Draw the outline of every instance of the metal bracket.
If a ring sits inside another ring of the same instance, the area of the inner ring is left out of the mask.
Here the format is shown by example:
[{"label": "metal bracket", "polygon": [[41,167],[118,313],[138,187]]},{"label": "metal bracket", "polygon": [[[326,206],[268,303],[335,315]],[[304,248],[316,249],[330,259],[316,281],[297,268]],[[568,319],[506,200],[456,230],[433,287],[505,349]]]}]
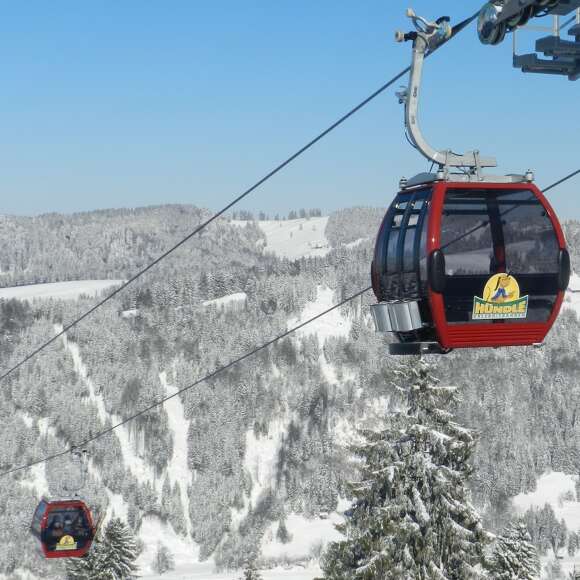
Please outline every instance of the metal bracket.
[{"label": "metal bracket", "polygon": [[[578,80],[580,76],[580,0],[569,0],[553,10],[553,27],[533,26],[523,27],[533,30],[549,32],[550,35],[537,40],[535,44],[535,53],[517,54],[517,31],[514,29],[513,40],[513,64],[515,68],[519,68],[524,72],[551,74],[567,76],[571,80]],[[571,23],[575,23],[567,32],[575,40],[564,40],[560,38],[561,31]],[[560,17],[573,10],[575,14],[564,23],[560,23]],[[536,53],[542,53],[546,58],[539,58]]]},{"label": "metal bracket", "polygon": [[405,125],[411,143],[429,160],[439,165],[447,175],[449,167],[458,167],[467,168],[480,177],[481,167],[493,167],[497,165],[495,158],[489,157],[480,157],[479,152],[471,151],[464,154],[456,154],[448,150],[437,150],[428,144],[421,132],[418,119],[419,101],[423,64],[425,56],[442,44],[451,36],[452,30],[447,17],[442,17],[433,23],[415,14],[412,9],[407,9],[407,15],[412,21],[416,30],[409,33],[396,32],[395,39],[399,42],[413,40],[412,61],[408,88],[406,93],[398,92],[399,101],[405,104]]}]

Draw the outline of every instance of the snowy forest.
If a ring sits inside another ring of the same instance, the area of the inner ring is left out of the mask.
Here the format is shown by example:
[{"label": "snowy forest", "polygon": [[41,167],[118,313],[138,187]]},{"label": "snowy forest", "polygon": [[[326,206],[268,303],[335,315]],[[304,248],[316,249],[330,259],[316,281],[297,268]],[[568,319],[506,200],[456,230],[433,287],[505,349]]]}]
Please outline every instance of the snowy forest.
[{"label": "snowy forest", "polygon": [[[232,580],[245,566],[248,579],[277,566],[316,565],[315,575],[326,579],[355,578],[568,578],[576,552],[580,552],[580,517],[561,515],[580,508],[580,392],[579,324],[571,292],[543,348],[459,350],[437,357],[388,357],[386,336],[375,333],[367,308],[375,297],[369,292],[332,313],[89,444],[88,475],[80,493],[107,525],[131,536],[132,550],[161,578],[185,552]],[[384,208],[349,208],[321,217],[319,209],[293,213],[288,219],[255,220],[246,212],[219,219],[0,384],[0,473],[85,441],[164,397],[173,394],[368,285],[374,239]],[[129,210],[107,210],[69,215],[51,214],[32,218],[0,216],[0,287],[91,280],[126,280],[181,239],[211,215],[201,208],[170,205]],[[454,523],[465,523],[449,547],[463,558],[446,569],[413,568],[418,558],[408,551],[368,544],[369,506],[385,493],[376,474],[387,471],[389,523],[413,546],[417,541],[411,518],[426,526],[431,512],[442,506],[413,507],[413,517],[405,518],[411,469],[427,481],[432,464],[416,464],[410,446],[391,443],[407,432],[453,472]],[[40,558],[29,532],[30,520],[41,495],[67,496],[78,475],[74,463],[65,456],[4,478],[0,486],[0,578],[76,578],[73,567]],[[0,298],[0,371],[6,370],[94,304],[95,296],[82,294],[74,300],[54,296],[41,299]],[[536,491],[540,477],[556,472],[568,476],[573,488],[538,506],[514,500]],[[580,222],[565,223],[574,272],[580,272]],[[302,256],[291,249],[309,234]]]}]

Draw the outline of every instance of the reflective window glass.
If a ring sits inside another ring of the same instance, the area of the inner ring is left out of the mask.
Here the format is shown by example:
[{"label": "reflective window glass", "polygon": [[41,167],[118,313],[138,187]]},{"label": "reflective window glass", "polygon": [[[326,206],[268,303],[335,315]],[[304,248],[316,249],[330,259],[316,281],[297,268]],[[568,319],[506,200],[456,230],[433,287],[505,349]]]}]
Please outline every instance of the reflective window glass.
[{"label": "reflective window glass", "polygon": [[415,237],[417,229],[413,227],[414,228],[407,228],[405,234],[403,256],[403,270],[406,272],[410,272],[415,270],[414,255]]}]

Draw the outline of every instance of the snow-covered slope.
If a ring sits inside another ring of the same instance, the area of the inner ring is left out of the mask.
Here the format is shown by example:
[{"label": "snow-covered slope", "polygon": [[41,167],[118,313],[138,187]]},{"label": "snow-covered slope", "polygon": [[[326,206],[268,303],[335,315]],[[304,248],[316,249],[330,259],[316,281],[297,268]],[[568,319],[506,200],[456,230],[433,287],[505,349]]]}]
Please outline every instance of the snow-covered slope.
[{"label": "snow-covered slope", "polygon": [[192,471],[188,468],[187,457],[188,449],[187,444],[187,440],[189,425],[189,421],[185,418],[183,405],[181,400],[177,394],[178,390],[175,386],[168,384],[167,380],[166,373],[162,372],[159,376],[161,382],[168,396],[174,396],[163,405],[168,415],[169,425],[173,434],[174,445],[173,454],[168,467],[168,474],[172,485],[178,482],[180,487],[182,504],[184,507],[184,513],[188,534],[191,534],[191,521],[189,517],[189,498],[187,490],[192,481]]},{"label": "snow-covered slope", "polygon": [[[560,472],[550,472],[542,475],[537,481],[536,491],[515,496],[512,501],[517,513],[523,515],[530,507],[541,508],[547,503],[551,505],[558,520],[564,519],[569,531],[580,531],[580,502],[565,498],[576,498],[575,487],[578,477]],[[570,557],[564,547],[559,554],[563,570],[565,574],[573,571],[575,562],[578,567],[577,556]],[[550,555],[542,559],[542,564],[546,565],[554,555]]]},{"label": "snow-covered slope", "polygon": [[[266,244],[263,248],[265,252],[270,252],[282,257],[293,259],[305,257],[325,256],[330,250],[330,246],[324,232],[328,221],[328,216],[322,217],[301,218],[292,220],[263,220],[256,223],[266,236]],[[232,220],[231,225],[243,226],[248,222],[240,220]]]},{"label": "snow-covered slope", "polygon": [[[323,349],[326,339],[330,337],[348,337],[352,326],[352,322],[341,315],[340,309],[338,308],[311,323],[306,327],[300,329],[295,333],[298,336],[316,335],[319,344],[320,354],[320,363],[323,374],[330,384],[336,384],[337,380],[336,374],[333,367],[326,360]],[[332,307],[336,302],[333,290],[327,287],[321,286],[317,286],[317,299],[307,304],[303,310],[299,318],[293,318],[288,321],[288,328],[292,328]]]},{"label": "snow-covered slope", "polygon": [[247,300],[247,294],[243,292],[238,292],[240,293],[235,293],[226,295],[216,299],[204,301],[203,304],[204,306],[209,307],[224,308],[230,306],[243,305]]},{"label": "snow-covered slope", "polygon": [[[340,336],[347,337],[351,329],[351,322],[342,316],[339,307],[303,328],[297,331],[296,335],[316,335],[319,341],[319,345],[323,346],[326,339],[332,336]],[[332,307],[337,301],[334,295],[334,291],[328,287],[318,286],[316,300],[307,304],[303,310],[299,318],[290,319],[287,326],[291,328],[312,317]]]},{"label": "snow-covered slope", "polygon": [[297,514],[292,514],[288,516],[285,523],[290,539],[286,544],[277,540],[276,535],[279,523],[275,522],[271,523],[264,535],[261,547],[261,553],[263,557],[271,561],[289,562],[311,558],[318,558],[323,549],[329,542],[341,540],[343,536],[335,529],[335,525],[343,522],[343,518],[338,514],[351,506],[349,502],[342,501],[337,512],[329,514],[324,518],[309,519]]},{"label": "snow-covered slope", "polygon": [[[176,534],[170,526],[161,521],[155,516],[148,516],[143,519],[140,531],[140,537],[148,547],[140,556],[137,562],[140,568],[140,578],[147,580],[206,580],[229,580],[240,577],[240,573],[231,572],[215,573],[213,560],[198,562],[198,549],[193,542]],[[271,570],[261,571],[263,580],[311,580],[320,574],[320,568],[314,565],[307,567],[294,566],[286,568],[278,567]],[[174,555],[175,569],[165,573],[161,577],[154,570],[154,562],[156,557],[157,547],[161,544],[165,545]]]},{"label": "snow-covered slope", "polygon": [[122,284],[125,280],[81,280],[77,281],[63,282],[40,284],[26,285],[4,288],[0,288],[0,299],[11,299],[13,298],[25,300],[56,298],[67,300],[77,300],[81,295],[95,296],[105,289]]}]

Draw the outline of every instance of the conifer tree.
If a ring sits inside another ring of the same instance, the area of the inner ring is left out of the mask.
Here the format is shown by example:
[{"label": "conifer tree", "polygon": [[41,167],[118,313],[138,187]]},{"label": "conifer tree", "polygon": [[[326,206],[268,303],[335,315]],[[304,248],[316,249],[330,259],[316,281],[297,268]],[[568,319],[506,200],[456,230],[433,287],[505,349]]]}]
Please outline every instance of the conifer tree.
[{"label": "conifer tree", "polygon": [[135,577],[135,573],[138,569],[134,562],[138,556],[138,548],[134,537],[127,525],[118,518],[113,518],[107,525],[100,537],[96,538],[88,555],[82,559],[72,559],[67,562],[67,580],[129,580]]},{"label": "conifer tree", "polygon": [[540,563],[536,549],[531,542],[531,538],[524,522],[520,521],[516,524],[510,524],[498,539],[493,551],[491,570],[493,578],[499,580],[534,580],[539,577],[540,569]]},{"label": "conifer tree", "polygon": [[153,568],[155,572],[161,575],[168,571],[175,569],[175,563],[173,555],[169,550],[164,544],[159,543],[153,564]]},{"label": "conifer tree", "polygon": [[325,580],[462,580],[484,577],[480,566],[487,537],[481,526],[479,515],[471,504],[466,484],[471,472],[470,459],[474,449],[474,438],[471,432],[454,421],[451,410],[459,399],[455,387],[441,387],[424,362],[420,361],[415,367],[408,367],[401,373],[403,387],[396,387],[407,399],[407,411],[393,414],[387,418],[387,427],[381,431],[361,431],[367,442],[354,449],[362,462],[360,482],[349,484],[350,493],[355,499],[344,524],[338,527],[347,539],[331,544],[321,560]]},{"label": "conifer tree", "polygon": [[286,526],[285,519],[286,518],[282,517],[279,522],[278,531],[277,529],[276,536],[277,540],[284,544],[290,542],[292,538]]},{"label": "conifer tree", "polygon": [[248,560],[245,567],[243,571],[243,575],[241,576],[240,580],[262,580],[262,577],[256,567],[254,557],[253,559]]},{"label": "conifer tree", "polygon": [[568,555],[571,557],[575,556],[575,554],[578,548],[579,538],[577,533],[575,532],[570,532],[568,538]]}]

